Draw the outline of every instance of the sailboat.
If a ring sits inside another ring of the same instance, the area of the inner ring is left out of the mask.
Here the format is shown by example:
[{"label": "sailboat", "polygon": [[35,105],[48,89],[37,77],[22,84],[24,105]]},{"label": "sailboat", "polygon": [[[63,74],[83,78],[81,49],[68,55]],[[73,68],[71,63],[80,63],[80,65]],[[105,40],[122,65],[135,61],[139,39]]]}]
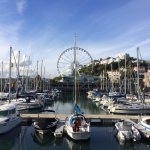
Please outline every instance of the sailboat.
[{"label": "sailboat", "polygon": [[88,140],[90,137],[90,124],[86,122],[86,120],[78,105],[77,104],[77,100],[76,95],[77,95],[76,91],[77,85],[76,76],[77,72],[76,65],[76,40],[75,38],[74,54],[74,63],[73,61],[74,65],[74,113],[70,115],[66,118],[65,125],[65,130],[67,134],[71,139],[76,140]]},{"label": "sailboat", "polygon": [[10,99],[11,95],[10,96],[11,92],[11,55],[12,47],[10,47],[10,57],[9,72],[9,103],[4,104],[0,106],[0,134],[2,134],[6,133],[14,128],[20,124],[21,124],[22,119],[19,114],[17,110],[16,109],[16,105],[11,103]]}]

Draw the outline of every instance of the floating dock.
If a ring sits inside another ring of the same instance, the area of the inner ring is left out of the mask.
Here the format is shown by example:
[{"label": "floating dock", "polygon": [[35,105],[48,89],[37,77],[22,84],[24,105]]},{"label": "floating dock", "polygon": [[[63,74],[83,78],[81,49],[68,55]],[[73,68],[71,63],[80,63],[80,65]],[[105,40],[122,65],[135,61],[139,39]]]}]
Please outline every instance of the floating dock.
[{"label": "floating dock", "polygon": [[[128,119],[137,121],[141,116],[141,115],[116,115],[108,114],[110,115],[105,115],[99,114],[101,115],[95,114],[84,114],[85,117],[89,122],[94,123],[94,122],[96,123],[101,122],[99,123],[104,122],[113,122],[124,119]],[[20,114],[23,119],[29,119],[44,118],[54,118],[54,115],[50,114],[22,114],[24,113]],[[65,121],[65,120],[68,115],[69,114],[56,114],[56,117],[60,119],[61,121]]]}]

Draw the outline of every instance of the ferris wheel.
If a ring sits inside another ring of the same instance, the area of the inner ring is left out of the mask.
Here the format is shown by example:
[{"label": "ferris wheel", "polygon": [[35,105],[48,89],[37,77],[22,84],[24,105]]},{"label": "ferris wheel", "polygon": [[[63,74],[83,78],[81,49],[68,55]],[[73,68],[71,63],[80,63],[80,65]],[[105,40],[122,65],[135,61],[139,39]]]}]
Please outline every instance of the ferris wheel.
[{"label": "ferris wheel", "polygon": [[85,50],[81,48],[77,47],[72,47],[70,48],[69,48],[63,51],[59,57],[57,62],[57,66],[58,74],[59,72],[60,76],[64,76],[71,75],[73,73],[74,69],[74,50],[76,50],[76,68],[78,73],[80,73],[80,69],[84,66],[88,65],[89,64],[90,64],[92,69],[93,65],[93,60],[91,56],[88,51]]}]

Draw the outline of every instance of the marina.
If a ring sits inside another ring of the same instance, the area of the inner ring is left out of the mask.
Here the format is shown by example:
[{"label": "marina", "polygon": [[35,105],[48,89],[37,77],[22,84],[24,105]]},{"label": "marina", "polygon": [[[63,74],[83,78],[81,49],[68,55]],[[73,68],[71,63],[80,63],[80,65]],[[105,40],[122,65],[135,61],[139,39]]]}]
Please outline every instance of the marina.
[{"label": "marina", "polygon": [[0,150],[101,150],[150,150],[150,49],[150,0],[115,0],[111,1],[99,0],[44,0],[0,0],[0,101]]},{"label": "marina", "polygon": [[[97,138],[104,138],[104,134],[98,132],[104,129],[108,130],[109,128],[112,141],[115,139],[118,143],[114,147],[116,146],[120,148],[129,144],[130,146],[134,143],[141,143],[145,140],[149,140],[149,124],[147,130],[147,123],[145,127],[146,128],[142,128],[143,124],[141,120],[147,115],[150,114],[150,105],[148,100],[144,102],[146,96],[140,97],[140,91],[138,91],[137,96],[129,94],[130,96],[126,94],[126,85],[122,93],[114,91],[114,83],[110,81],[111,85],[108,85],[113,89],[108,92],[99,90],[101,88],[95,88],[88,90],[89,87],[83,90],[79,90],[82,88],[78,84],[77,80],[78,66],[77,58],[78,51],[85,52],[89,56],[91,55],[86,51],[76,46],[76,34],[75,39],[74,47],[68,50],[64,51],[58,61],[59,62],[64,54],[69,51],[73,52],[72,72],[74,72],[72,78],[73,78],[72,91],[58,89],[51,86],[50,89],[44,91],[44,81],[40,80],[40,83],[36,77],[35,84],[35,91],[25,91],[24,88],[27,83],[19,86],[17,80],[17,88],[16,93],[12,94],[10,84],[12,80],[11,75],[11,59],[12,47],[10,47],[10,54],[9,77],[9,94],[1,93],[1,105],[2,109],[0,109],[1,116],[0,125],[1,136],[10,132],[14,130],[17,125],[18,127],[20,122],[16,125],[9,129],[8,121],[9,123],[12,118],[17,118],[22,119],[21,127],[21,132],[19,135],[20,141],[24,140],[25,133],[29,136],[32,135],[32,141],[41,145],[45,144],[49,142],[49,140],[54,141],[64,141],[65,143],[63,146],[67,144],[69,149],[74,149],[74,145],[79,144],[79,148],[82,144],[84,145],[82,149],[94,149],[93,146],[94,143],[98,144]],[[13,109],[8,111],[6,106],[8,102],[10,105],[14,105],[15,111],[15,116],[13,116],[14,113]],[[21,141],[20,145],[19,150],[24,146]],[[3,130],[5,125],[8,125],[4,133]],[[53,149],[57,143],[54,142]],[[91,143],[93,137],[95,141]],[[136,81],[139,82],[139,76]],[[27,129],[22,131],[25,127]],[[43,87],[41,84],[43,81]],[[138,88],[141,85],[137,85]],[[37,69],[38,71],[38,64]],[[6,118],[4,117],[9,116]]]}]

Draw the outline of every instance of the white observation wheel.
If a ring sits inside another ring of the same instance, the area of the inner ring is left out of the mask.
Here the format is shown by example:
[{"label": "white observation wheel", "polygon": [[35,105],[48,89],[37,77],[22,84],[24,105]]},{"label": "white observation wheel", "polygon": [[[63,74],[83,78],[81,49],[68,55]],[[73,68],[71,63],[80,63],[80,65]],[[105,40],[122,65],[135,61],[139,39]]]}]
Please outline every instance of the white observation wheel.
[{"label": "white observation wheel", "polygon": [[58,72],[60,75],[61,76],[65,76],[72,75],[72,74],[74,70],[74,49],[76,49],[76,67],[78,73],[80,69],[80,68],[84,66],[89,64],[89,65],[91,64],[92,65],[93,60],[91,56],[88,52],[88,51],[85,50],[81,48],[77,47],[73,47],[69,48],[62,52],[57,62],[57,68]]}]

